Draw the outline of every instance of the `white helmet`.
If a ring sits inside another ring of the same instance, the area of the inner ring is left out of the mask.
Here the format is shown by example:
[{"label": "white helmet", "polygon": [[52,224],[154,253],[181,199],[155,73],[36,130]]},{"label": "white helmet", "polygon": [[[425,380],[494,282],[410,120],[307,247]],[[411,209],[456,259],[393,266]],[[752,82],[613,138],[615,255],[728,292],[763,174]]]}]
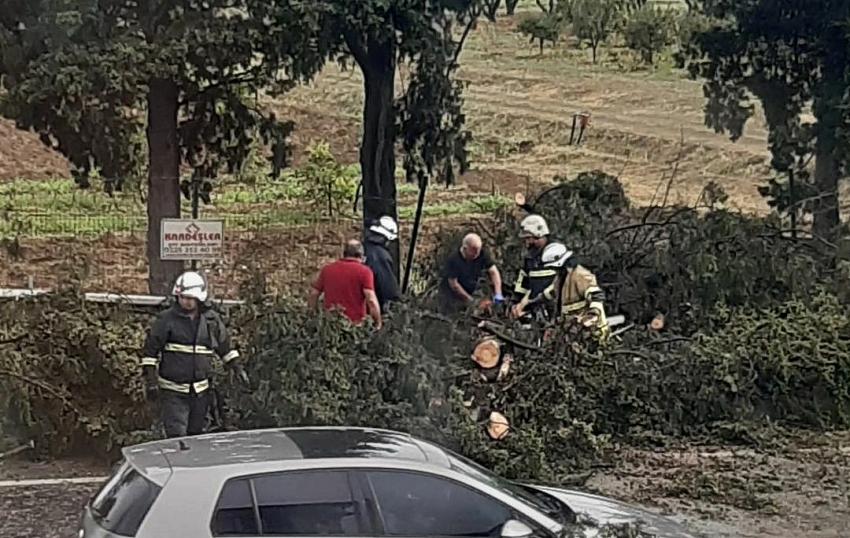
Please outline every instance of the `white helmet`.
[{"label": "white helmet", "polygon": [[369,228],[370,231],[380,234],[388,240],[391,241],[395,240],[398,236],[398,227],[394,219],[389,216],[383,216],[378,221]]},{"label": "white helmet", "polygon": [[562,268],[574,253],[566,248],[565,244],[554,242],[547,245],[543,250],[541,257],[544,267],[553,268]]},{"label": "white helmet", "polygon": [[520,238],[541,238],[549,235],[550,232],[546,221],[541,215],[532,214],[525,217],[520,224]]},{"label": "white helmet", "polygon": [[191,271],[181,274],[176,281],[173,290],[173,295],[178,296],[194,298],[201,302],[205,302],[208,296],[207,284],[205,278],[198,272]]}]

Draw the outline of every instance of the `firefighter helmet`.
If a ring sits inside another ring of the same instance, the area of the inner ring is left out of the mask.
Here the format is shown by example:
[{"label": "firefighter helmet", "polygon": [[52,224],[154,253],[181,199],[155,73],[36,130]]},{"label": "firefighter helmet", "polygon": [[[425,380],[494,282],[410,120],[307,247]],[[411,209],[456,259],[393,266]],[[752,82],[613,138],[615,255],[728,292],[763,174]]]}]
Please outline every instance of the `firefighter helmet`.
[{"label": "firefighter helmet", "polygon": [[567,248],[564,244],[555,242],[547,245],[543,250],[541,257],[544,267],[553,268],[562,268],[574,253]]},{"label": "firefighter helmet", "polygon": [[541,216],[536,214],[532,214],[525,217],[520,224],[520,238],[541,238],[549,235],[550,232],[546,220]]},{"label": "firefighter helmet", "polygon": [[383,216],[374,223],[369,229],[371,231],[381,235],[391,242],[398,237],[398,228],[397,224],[393,218],[389,216]]},{"label": "firefighter helmet", "polygon": [[208,292],[206,280],[199,272],[189,271],[180,275],[176,281],[173,290],[173,295],[181,297],[188,297],[197,299],[200,302],[205,302],[208,296]]}]

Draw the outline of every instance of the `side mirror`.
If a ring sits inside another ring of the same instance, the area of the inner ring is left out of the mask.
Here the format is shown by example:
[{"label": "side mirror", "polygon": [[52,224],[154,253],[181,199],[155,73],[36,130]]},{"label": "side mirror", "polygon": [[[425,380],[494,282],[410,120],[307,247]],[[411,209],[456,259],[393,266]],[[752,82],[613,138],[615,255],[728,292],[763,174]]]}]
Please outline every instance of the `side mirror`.
[{"label": "side mirror", "polygon": [[533,530],[527,525],[517,520],[513,519],[506,521],[501,530],[501,538],[528,538],[533,535]]}]

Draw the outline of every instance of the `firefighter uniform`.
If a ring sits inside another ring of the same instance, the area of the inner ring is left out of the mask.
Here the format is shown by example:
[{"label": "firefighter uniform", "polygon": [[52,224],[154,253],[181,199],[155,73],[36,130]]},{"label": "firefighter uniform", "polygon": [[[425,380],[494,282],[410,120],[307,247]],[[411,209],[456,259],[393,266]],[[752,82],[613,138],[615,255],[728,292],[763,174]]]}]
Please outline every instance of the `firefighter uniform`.
[{"label": "firefighter uniform", "polygon": [[168,437],[195,435],[204,431],[209,403],[209,391],[213,357],[218,356],[227,365],[239,357],[238,351],[232,348],[230,337],[221,317],[215,311],[201,308],[194,317],[175,304],[158,316],[144,344],[141,364],[150,384],[155,381],[159,388],[158,395],[163,423]]},{"label": "firefighter uniform", "polygon": [[568,271],[564,277],[560,290],[561,296],[561,314],[565,316],[574,316],[581,317],[588,314],[596,315],[596,321],[594,333],[600,339],[607,337],[609,331],[604,306],[605,295],[602,289],[598,286],[596,276],[582,265],[577,265]]},{"label": "firefighter uniform", "polygon": [[533,308],[544,307],[548,304],[552,304],[556,297],[555,278],[558,273],[556,269],[545,266],[542,257],[543,249],[534,249],[524,258],[523,265],[517,276],[514,288],[514,302],[518,302],[524,299],[531,299],[542,297],[546,301],[532,304]]}]

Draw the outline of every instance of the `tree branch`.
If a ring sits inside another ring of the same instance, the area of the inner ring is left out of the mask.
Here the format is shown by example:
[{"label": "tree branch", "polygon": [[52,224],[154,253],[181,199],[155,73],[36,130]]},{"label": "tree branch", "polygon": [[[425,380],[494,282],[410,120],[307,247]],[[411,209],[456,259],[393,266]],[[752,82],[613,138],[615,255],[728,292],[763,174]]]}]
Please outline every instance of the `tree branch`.
[{"label": "tree branch", "polygon": [[349,30],[345,30],[343,34],[346,44],[355,60],[361,68],[365,70],[368,65],[368,51],[361,37]]}]

